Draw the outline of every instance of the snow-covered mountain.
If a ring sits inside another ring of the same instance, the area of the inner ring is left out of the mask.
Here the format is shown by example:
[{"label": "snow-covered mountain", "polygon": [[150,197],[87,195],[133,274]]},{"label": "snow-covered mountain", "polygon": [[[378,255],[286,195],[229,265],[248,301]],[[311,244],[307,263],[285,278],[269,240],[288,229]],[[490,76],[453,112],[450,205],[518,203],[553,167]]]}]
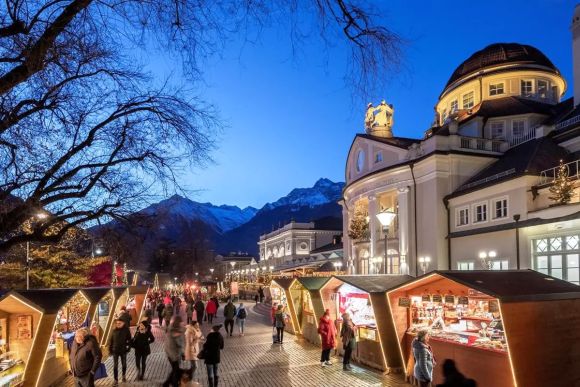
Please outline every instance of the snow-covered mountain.
[{"label": "snow-covered mountain", "polygon": [[344,183],[340,182],[336,183],[326,178],[322,178],[317,181],[313,187],[307,188],[297,188],[292,190],[287,196],[283,197],[272,203],[268,203],[259,211],[270,210],[283,206],[300,207],[313,207],[337,201],[341,198],[344,185]]},{"label": "snow-covered mountain", "polygon": [[146,208],[139,212],[145,215],[162,216],[166,219],[170,219],[174,216],[179,216],[189,220],[201,220],[219,233],[222,233],[238,227],[252,219],[258,211],[256,208],[248,207],[241,209],[239,207],[227,205],[216,206],[211,203],[202,203],[196,202],[178,195],[175,195],[167,199]]}]

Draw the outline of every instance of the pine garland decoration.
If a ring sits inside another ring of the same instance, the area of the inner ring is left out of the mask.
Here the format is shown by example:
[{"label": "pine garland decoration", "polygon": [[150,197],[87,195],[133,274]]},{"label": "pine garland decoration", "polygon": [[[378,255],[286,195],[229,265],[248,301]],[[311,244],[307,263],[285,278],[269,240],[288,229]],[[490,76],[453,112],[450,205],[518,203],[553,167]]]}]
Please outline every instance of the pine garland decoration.
[{"label": "pine garland decoration", "polygon": [[566,166],[563,162],[563,160],[560,160],[560,164],[556,172],[556,177],[552,185],[549,189],[551,196],[549,196],[549,199],[555,202],[559,205],[566,204],[570,202],[572,198],[574,189],[574,185],[571,180],[568,174],[568,170]]}]

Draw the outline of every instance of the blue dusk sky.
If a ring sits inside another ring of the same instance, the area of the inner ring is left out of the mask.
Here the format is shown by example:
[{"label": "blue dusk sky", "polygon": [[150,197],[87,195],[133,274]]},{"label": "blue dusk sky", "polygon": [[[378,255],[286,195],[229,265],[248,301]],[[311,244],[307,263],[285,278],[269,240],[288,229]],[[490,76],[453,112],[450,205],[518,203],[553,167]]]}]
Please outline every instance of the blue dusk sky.
[{"label": "blue dusk sky", "polygon": [[[193,200],[218,204],[260,207],[285,195],[293,188],[312,186],[320,176],[343,182],[346,156],[355,134],[363,131],[363,119],[366,102],[378,103],[383,99],[395,106],[394,136],[421,137],[433,120],[433,108],[441,91],[454,69],[474,52],[496,42],[515,42],[532,45],[544,52],[560,70],[569,85],[565,98],[572,95],[572,69],[570,24],[575,1],[554,0],[494,1],[473,2],[457,1],[389,1],[386,10],[381,11],[380,22],[405,39],[403,63],[399,72],[383,74],[389,79],[387,86],[370,101],[361,101],[344,82],[346,51],[338,47],[325,54],[323,43],[314,38],[302,43],[297,55],[293,55],[287,31],[274,28],[265,29],[254,44],[245,44],[241,41],[228,42],[222,57],[210,59],[204,67],[205,84],[195,88],[198,93],[217,107],[227,127],[219,136],[218,147],[212,154],[214,163],[201,170],[185,171],[182,184],[192,192],[187,195]],[[175,70],[168,59],[158,57],[153,60],[152,71],[162,77]]]}]

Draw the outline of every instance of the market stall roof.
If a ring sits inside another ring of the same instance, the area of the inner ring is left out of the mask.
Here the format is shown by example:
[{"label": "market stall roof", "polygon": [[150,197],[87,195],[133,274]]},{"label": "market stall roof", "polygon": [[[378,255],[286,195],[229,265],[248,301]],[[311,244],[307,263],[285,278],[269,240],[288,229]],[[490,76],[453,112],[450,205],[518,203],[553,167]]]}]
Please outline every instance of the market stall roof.
[{"label": "market stall roof", "polygon": [[292,283],[295,279],[296,278],[276,278],[278,279],[273,279],[272,282],[274,282],[284,289],[289,289]]},{"label": "market stall roof", "polygon": [[333,276],[333,278],[340,280],[368,293],[379,293],[391,290],[415,278],[408,275],[398,275],[386,274],[384,275],[361,275],[339,276]]},{"label": "market stall roof", "polygon": [[89,302],[93,304],[100,301],[105,295],[111,291],[111,288],[106,287],[108,288],[88,288],[78,289],[80,290],[84,293]]},{"label": "market stall roof", "polygon": [[116,287],[112,288],[115,299],[119,297],[126,291],[127,287],[125,286],[121,287]]},{"label": "market stall roof", "polygon": [[129,293],[132,294],[147,294],[149,287],[149,285],[138,285],[134,286],[130,286],[129,289]]},{"label": "market stall roof", "polygon": [[[36,289],[32,290],[25,290],[13,291],[16,293],[16,297],[24,298],[47,314],[56,314],[64,304],[66,304],[78,291],[78,289]],[[12,292],[8,294],[14,293]]]},{"label": "market stall roof", "polygon": [[[499,299],[505,302],[536,301],[540,301],[570,299],[576,299],[580,298],[580,286],[573,284],[569,282],[546,275],[533,270],[503,270],[501,271],[436,271],[432,272]],[[427,277],[431,274],[429,274],[423,277]]]},{"label": "market stall roof", "polygon": [[331,277],[298,277],[297,280],[308,290],[318,290],[322,288]]}]

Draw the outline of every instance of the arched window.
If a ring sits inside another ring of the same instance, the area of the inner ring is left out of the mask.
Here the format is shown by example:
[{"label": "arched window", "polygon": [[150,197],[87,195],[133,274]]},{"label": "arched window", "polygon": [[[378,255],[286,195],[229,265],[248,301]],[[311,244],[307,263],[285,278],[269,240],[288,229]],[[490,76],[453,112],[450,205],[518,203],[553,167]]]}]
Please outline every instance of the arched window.
[{"label": "arched window", "polygon": [[363,170],[365,163],[365,154],[363,150],[359,150],[358,152],[357,159],[356,168],[357,172],[361,172]]}]

